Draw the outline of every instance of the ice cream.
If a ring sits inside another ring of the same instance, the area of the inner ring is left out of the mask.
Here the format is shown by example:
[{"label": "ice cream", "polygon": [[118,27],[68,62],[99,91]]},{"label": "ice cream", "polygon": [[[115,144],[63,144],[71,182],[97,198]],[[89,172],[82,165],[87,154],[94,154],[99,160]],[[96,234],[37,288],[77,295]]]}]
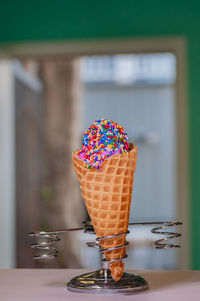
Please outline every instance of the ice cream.
[{"label": "ice cream", "polygon": [[78,157],[84,161],[89,168],[94,167],[99,168],[104,160],[111,156],[116,154],[125,153],[130,150],[129,139],[122,126],[119,125],[111,120],[100,119],[94,122],[84,133],[83,138],[82,148],[75,153]]},{"label": "ice cream", "polygon": [[[102,119],[94,122],[84,134],[82,148],[72,155],[75,170],[80,182],[81,192],[97,236],[102,237],[124,233],[126,233],[128,226],[132,193],[134,173],[136,168],[137,150],[129,141],[128,137],[123,128],[116,123],[110,120]],[[118,258],[123,258],[126,251],[126,247],[105,252],[106,260],[114,260],[108,264],[113,280],[117,281],[122,277],[124,269],[124,263]],[[125,235],[118,237],[100,241],[101,248],[105,249],[118,247],[124,244],[126,239]]]}]

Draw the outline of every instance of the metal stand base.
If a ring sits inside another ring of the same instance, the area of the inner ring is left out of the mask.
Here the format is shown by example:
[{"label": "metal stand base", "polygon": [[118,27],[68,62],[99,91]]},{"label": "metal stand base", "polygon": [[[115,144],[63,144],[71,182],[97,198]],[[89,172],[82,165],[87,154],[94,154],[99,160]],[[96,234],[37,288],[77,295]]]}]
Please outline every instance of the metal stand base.
[{"label": "metal stand base", "polygon": [[116,282],[112,279],[111,275],[110,270],[105,269],[101,269],[96,271],[80,275],[70,280],[70,281],[67,285],[67,290],[74,292],[92,294],[108,294],[123,293],[136,292],[144,290],[148,288],[148,282],[140,276],[135,274],[127,273],[125,272],[120,280]]}]

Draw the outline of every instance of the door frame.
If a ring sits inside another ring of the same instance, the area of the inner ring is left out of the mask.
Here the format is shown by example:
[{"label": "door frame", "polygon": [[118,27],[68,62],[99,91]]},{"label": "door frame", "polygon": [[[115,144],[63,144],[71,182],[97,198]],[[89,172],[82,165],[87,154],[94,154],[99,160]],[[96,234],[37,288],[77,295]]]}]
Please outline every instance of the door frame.
[{"label": "door frame", "polygon": [[182,269],[186,269],[190,267],[189,230],[189,211],[189,190],[188,167],[188,124],[189,126],[187,110],[188,106],[187,97],[186,67],[187,43],[185,38],[178,36],[164,38],[159,36],[157,37],[128,38],[118,39],[114,38],[104,39],[80,40],[72,40],[55,42],[49,41],[45,42],[23,43],[8,43],[0,46],[0,59],[3,58],[53,58],[71,56],[82,56],[91,55],[140,53],[147,53],[170,52],[175,54],[177,62],[177,79],[175,84],[176,98],[176,110],[177,146],[176,144],[177,180],[178,187],[177,196],[178,203],[177,205],[178,219],[184,222],[180,231],[185,234],[182,238],[182,246],[180,253],[180,266]]}]

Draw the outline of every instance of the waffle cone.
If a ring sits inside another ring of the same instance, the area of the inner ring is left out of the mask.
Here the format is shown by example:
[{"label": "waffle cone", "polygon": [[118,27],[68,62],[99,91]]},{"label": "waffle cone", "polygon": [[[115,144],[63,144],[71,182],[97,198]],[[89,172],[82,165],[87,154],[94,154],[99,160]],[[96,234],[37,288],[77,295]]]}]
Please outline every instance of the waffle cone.
[{"label": "waffle cone", "polygon": [[[136,166],[137,152],[137,147],[133,147],[131,151],[124,154],[119,154],[111,156],[103,162],[100,169],[93,168],[89,169],[85,166],[85,162],[73,154],[72,156],[75,169],[79,180],[83,198],[84,200],[94,228],[97,236],[100,237],[124,233],[128,230],[128,226],[129,220],[134,174]],[[117,281],[122,277],[124,270],[124,264],[122,260],[110,263],[109,264],[109,269],[114,280]],[[101,248],[105,249],[125,244],[126,236],[122,236],[115,238],[107,239],[100,242]],[[120,258],[126,253],[126,247],[122,248],[106,252],[105,253],[106,259],[110,260]]]}]

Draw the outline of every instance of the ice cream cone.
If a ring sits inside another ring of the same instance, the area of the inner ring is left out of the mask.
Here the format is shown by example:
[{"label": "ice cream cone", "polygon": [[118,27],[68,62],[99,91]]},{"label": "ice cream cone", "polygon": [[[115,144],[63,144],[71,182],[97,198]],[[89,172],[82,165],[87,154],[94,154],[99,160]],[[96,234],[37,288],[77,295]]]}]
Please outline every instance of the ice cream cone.
[{"label": "ice cream cone", "polygon": [[[93,168],[89,169],[85,166],[85,162],[73,154],[72,156],[75,169],[79,180],[83,198],[85,203],[97,236],[101,237],[123,233],[127,231],[128,227],[134,175],[137,157],[137,147],[133,147],[128,153],[113,155],[105,160],[99,169]],[[124,264],[122,260],[110,263],[109,264],[109,269],[114,280],[117,281],[122,277],[124,270]],[[107,239],[100,242],[101,248],[105,249],[122,245],[125,244],[126,236],[123,236],[115,238]],[[122,258],[126,251],[125,247],[119,249],[113,250],[105,253],[106,259],[113,259]]]}]

